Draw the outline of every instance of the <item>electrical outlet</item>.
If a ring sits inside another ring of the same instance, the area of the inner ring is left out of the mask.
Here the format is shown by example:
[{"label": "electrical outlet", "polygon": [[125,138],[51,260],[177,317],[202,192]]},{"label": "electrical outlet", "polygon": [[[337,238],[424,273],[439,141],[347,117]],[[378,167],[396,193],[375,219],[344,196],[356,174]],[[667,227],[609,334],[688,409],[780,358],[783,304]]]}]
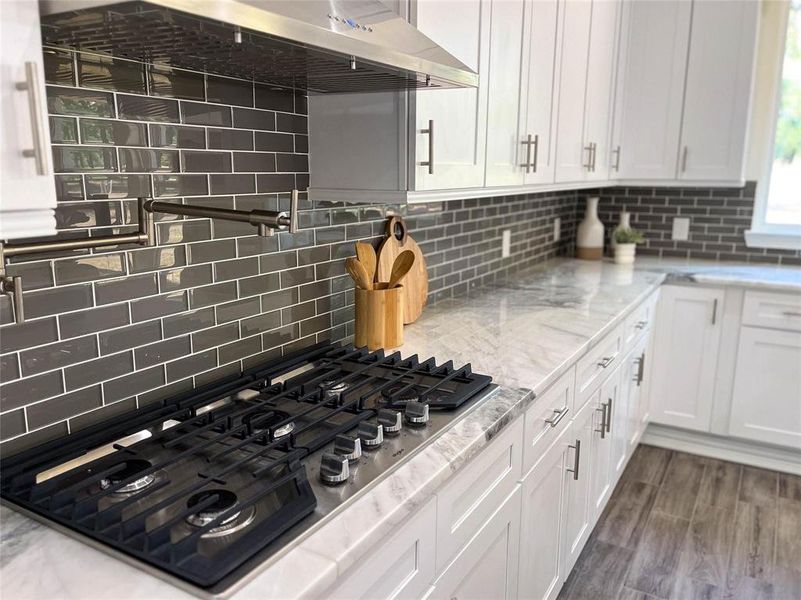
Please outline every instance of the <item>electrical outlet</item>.
[{"label": "electrical outlet", "polygon": [[561,237],[561,218],[555,217],[553,224],[553,241],[558,242]]},{"label": "electrical outlet", "polygon": [[511,254],[511,229],[506,229],[502,231],[502,258],[508,258]]},{"label": "electrical outlet", "polygon": [[688,241],[690,220],[689,218],[674,218],[672,222],[672,230],[671,239],[675,241]]}]

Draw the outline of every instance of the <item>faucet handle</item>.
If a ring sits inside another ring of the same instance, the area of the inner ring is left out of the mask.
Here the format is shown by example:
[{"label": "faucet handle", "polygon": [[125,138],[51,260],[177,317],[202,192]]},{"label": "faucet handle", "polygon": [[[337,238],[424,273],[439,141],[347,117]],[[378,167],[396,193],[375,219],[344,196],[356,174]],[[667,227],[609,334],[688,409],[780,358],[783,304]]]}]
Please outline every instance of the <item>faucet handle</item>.
[{"label": "faucet handle", "polygon": [[23,285],[21,276],[6,277],[0,278],[0,292],[9,295],[12,301],[14,316],[15,324],[21,324],[25,322],[24,306],[23,301]]},{"label": "faucet handle", "polygon": [[299,218],[298,214],[299,202],[299,193],[297,189],[293,189],[291,193],[290,215],[289,220],[289,233],[297,233],[299,230]]}]

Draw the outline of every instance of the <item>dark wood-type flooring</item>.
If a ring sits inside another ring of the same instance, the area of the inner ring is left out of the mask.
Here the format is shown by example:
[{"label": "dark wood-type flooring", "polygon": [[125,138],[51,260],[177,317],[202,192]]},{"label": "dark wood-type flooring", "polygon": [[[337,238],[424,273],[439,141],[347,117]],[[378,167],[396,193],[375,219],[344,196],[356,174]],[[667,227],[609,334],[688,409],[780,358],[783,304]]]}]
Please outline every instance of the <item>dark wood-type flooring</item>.
[{"label": "dark wood-type flooring", "polygon": [[557,600],[600,600],[605,599],[638,600],[801,600],[801,477],[774,472],[644,445],[639,445]]}]

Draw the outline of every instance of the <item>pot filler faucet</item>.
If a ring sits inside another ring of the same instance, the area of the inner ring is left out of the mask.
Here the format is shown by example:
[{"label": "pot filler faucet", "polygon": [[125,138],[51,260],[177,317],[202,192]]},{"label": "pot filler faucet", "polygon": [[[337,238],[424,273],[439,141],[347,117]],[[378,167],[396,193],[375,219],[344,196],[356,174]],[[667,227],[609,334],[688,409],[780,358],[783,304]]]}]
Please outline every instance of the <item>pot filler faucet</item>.
[{"label": "pot filler faucet", "polygon": [[134,233],[72,239],[12,244],[0,242],[0,293],[8,295],[11,300],[15,323],[20,324],[25,322],[23,295],[23,284],[21,276],[9,276],[6,270],[8,258],[13,256],[78,249],[98,248],[126,244],[135,244],[145,246],[154,246],[158,245],[154,216],[156,212],[183,216],[208,218],[248,223],[256,227],[258,236],[272,236],[278,231],[298,232],[298,211],[299,197],[298,190],[293,190],[291,194],[290,212],[280,211],[256,210],[249,211],[217,208],[167,202],[144,198],[138,198],[138,231]]}]

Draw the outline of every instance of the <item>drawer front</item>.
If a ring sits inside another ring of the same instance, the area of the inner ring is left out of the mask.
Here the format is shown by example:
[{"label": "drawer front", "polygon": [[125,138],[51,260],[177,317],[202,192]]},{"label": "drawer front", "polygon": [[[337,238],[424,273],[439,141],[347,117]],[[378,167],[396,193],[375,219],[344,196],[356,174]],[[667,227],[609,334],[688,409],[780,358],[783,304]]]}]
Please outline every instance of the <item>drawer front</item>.
[{"label": "drawer front", "polygon": [[581,409],[604,378],[616,367],[620,357],[622,348],[622,342],[621,327],[618,327],[607,335],[603,340],[588,351],[588,353],[577,362],[576,377],[574,414]]},{"label": "drawer front", "polygon": [[371,598],[416,599],[425,596],[434,578],[436,501],[433,497],[406,523],[379,548],[373,552],[331,593],[326,597],[347,600]]},{"label": "drawer front", "polygon": [[545,452],[567,427],[572,417],[569,410],[574,403],[573,395],[575,376],[575,366],[573,366],[543,393],[536,398],[534,403],[527,409],[524,419],[523,471],[524,476],[535,466],[543,456]]},{"label": "drawer front", "polygon": [[437,496],[437,518],[436,571],[438,575],[511,492],[522,475],[522,452],[523,418],[518,418],[448,483]]},{"label": "drawer front", "polygon": [[623,339],[623,352],[625,353],[632,349],[651,326],[654,319],[657,294],[655,293],[640,304],[626,319],[624,323],[622,335]]},{"label": "drawer front", "polygon": [[768,293],[749,290],[744,293],[742,324],[747,325],[794,331],[801,331],[801,295]]}]

